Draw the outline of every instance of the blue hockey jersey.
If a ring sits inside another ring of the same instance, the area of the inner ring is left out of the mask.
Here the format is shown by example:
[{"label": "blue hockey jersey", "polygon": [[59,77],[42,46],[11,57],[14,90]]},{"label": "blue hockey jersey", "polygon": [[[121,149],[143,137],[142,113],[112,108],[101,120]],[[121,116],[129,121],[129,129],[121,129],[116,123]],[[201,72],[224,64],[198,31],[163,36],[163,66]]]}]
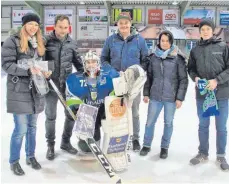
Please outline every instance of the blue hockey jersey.
[{"label": "blue hockey jersey", "polygon": [[84,73],[81,73],[77,72],[69,75],[66,81],[66,95],[67,105],[71,107],[72,106],[78,105],[84,103],[94,106],[95,106],[99,108],[102,103],[103,105],[105,97],[110,95],[113,91],[113,87],[112,78],[114,78],[119,77],[119,73],[114,69],[108,65],[106,65],[101,67],[100,74],[94,81],[90,78]]}]

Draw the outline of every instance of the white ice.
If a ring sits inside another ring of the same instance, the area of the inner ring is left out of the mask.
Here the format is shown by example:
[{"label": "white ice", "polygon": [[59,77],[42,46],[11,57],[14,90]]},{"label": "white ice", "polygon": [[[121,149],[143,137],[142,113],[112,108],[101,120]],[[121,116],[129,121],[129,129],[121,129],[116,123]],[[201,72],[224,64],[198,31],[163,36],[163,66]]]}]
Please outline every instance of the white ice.
[{"label": "white ice", "polygon": [[[219,169],[215,162],[216,158],[216,133],[214,119],[211,120],[210,133],[210,141],[209,160],[207,163],[196,166],[189,166],[189,160],[197,154],[198,142],[198,120],[196,115],[196,111],[194,95],[194,84],[190,81],[186,99],[181,109],[177,110],[174,121],[174,130],[169,151],[169,155],[167,159],[163,160],[159,158],[161,136],[163,131],[163,111],[157,122],[155,133],[155,137],[152,145],[152,149],[149,155],[145,157],[139,156],[139,153],[131,153],[132,163],[128,170],[119,174],[124,183],[218,183],[229,183],[229,174]],[[2,183],[112,183],[112,182],[97,161],[79,161],[78,158],[60,150],[60,144],[64,121],[64,110],[60,102],[58,104],[58,115],[56,123],[56,144],[55,148],[57,157],[54,161],[49,161],[45,158],[47,147],[45,137],[45,116],[44,112],[40,114],[37,124],[37,136],[36,159],[40,162],[42,169],[38,171],[34,170],[25,164],[25,160],[24,141],[21,153],[21,158],[20,163],[25,172],[25,176],[15,176],[10,169],[8,161],[9,159],[9,151],[10,139],[14,126],[12,114],[6,114],[6,77],[2,77],[1,82],[1,144],[1,167]],[[140,107],[140,114],[141,128],[140,133],[142,142],[147,113],[147,105],[141,102]],[[77,143],[76,138],[73,136],[71,140],[73,147]],[[226,151],[229,152],[229,144]]]}]

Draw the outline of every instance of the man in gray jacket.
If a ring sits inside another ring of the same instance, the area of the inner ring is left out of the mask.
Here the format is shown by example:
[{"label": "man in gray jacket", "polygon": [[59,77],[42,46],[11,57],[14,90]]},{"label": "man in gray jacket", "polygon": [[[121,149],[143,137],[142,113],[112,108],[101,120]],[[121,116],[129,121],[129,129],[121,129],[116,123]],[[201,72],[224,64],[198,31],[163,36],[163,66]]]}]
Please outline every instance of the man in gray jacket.
[{"label": "man in gray jacket", "polygon": [[[51,78],[59,89],[64,97],[65,99],[65,81],[67,77],[72,71],[72,63],[78,71],[84,71],[81,63],[81,59],[77,51],[77,46],[75,42],[71,38],[68,34],[69,30],[70,22],[68,17],[64,15],[58,15],[55,19],[55,24],[54,31],[49,35],[45,37],[46,43],[46,60],[54,60],[55,64],[55,68],[53,74],[52,72]],[[46,157],[49,160],[53,160],[55,157],[54,144],[55,146],[55,128],[58,97],[54,90],[50,90],[50,92],[45,96],[46,103],[45,112],[46,116],[46,120],[45,124],[46,128],[46,135],[48,146]],[[65,114],[66,118],[65,119],[64,130],[62,135],[62,139],[60,148],[66,151],[71,154],[76,154],[77,150],[73,147],[70,142],[70,138],[72,134],[72,130],[74,125],[74,121],[68,112],[65,109]]]}]

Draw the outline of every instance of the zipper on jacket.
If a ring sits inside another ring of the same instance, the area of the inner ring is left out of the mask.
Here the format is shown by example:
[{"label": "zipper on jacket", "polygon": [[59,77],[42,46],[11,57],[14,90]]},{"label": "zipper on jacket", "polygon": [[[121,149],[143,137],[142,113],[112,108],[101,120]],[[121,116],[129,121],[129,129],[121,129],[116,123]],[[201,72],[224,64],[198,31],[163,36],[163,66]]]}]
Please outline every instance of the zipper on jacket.
[{"label": "zipper on jacket", "polygon": [[204,47],[204,62],[206,70],[206,76],[208,79],[208,66],[206,60],[206,56],[205,51],[206,53],[206,47]]},{"label": "zipper on jacket", "polygon": [[59,77],[58,75],[59,81],[59,85],[61,85],[61,77],[60,79],[61,73],[61,51],[63,46],[63,42],[61,42],[59,50]]},{"label": "zipper on jacket", "polygon": [[121,58],[122,56],[121,61],[121,72],[123,68],[122,65],[123,56],[122,55],[124,47],[124,46],[127,42],[125,39],[124,42],[122,46],[121,53]]},{"label": "zipper on jacket", "polygon": [[[36,114],[36,107],[34,97],[32,89],[33,90],[32,88],[35,87],[33,83],[32,84],[31,86],[33,87],[30,89],[31,96],[32,96],[33,110],[33,114]],[[34,58],[36,53],[36,49],[33,49],[34,53],[33,54],[33,58]],[[32,80],[31,78],[30,80]],[[37,55],[38,57],[38,54]],[[31,76],[30,75],[30,77],[31,77]]]},{"label": "zipper on jacket", "polygon": [[36,107],[34,98],[33,91],[32,90],[34,89],[32,89],[34,86],[34,84],[32,84],[32,88],[31,87],[30,92],[32,97],[33,109],[33,114],[36,114]]},{"label": "zipper on jacket", "polygon": [[163,79],[160,85],[162,84],[162,88],[161,86],[162,91],[162,95],[160,99],[160,101],[162,101],[163,91],[164,87],[163,89],[164,83],[164,70],[163,59],[161,58],[160,66],[161,68],[162,79]]}]

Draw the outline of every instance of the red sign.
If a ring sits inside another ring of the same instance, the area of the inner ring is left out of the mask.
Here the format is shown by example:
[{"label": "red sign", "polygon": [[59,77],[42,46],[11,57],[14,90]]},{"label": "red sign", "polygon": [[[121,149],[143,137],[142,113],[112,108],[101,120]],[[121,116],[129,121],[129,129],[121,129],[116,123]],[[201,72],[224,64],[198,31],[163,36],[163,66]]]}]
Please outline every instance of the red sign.
[{"label": "red sign", "polygon": [[202,19],[196,18],[187,18],[186,20],[185,18],[183,24],[199,24],[201,20]]},{"label": "red sign", "polygon": [[[52,33],[51,32],[55,29],[54,28],[53,24],[52,26],[46,26],[45,29],[46,34]],[[70,35],[72,31],[72,27],[70,26],[69,26],[69,33]]]},{"label": "red sign", "polygon": [[95,14],[100,15],[100,12],[93,11],[92,13],[92,9],[87,9],[86,12],[88,14]]},{"label": "red sign", "polygon": [[161,9],[149,9],[148,12],[148,24],[162,24],[162,22],[163,10]]}]

